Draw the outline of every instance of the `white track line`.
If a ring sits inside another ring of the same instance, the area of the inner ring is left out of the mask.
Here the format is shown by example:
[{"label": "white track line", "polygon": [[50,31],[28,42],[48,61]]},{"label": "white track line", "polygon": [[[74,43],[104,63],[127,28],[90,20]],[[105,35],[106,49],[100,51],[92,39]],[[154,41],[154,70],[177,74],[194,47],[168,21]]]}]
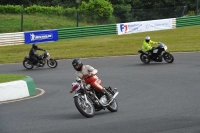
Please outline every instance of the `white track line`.
[{"label": "white track line", "polygon": [[41,91],[41,93],[37,95],[24,98],[13,100],[6,101],[0,102],[0,104],[10,103],[14,102],[21,101],[34,98],[38,97],[44,94],[46,92],[42,89],[38,88],[35,88]]}]

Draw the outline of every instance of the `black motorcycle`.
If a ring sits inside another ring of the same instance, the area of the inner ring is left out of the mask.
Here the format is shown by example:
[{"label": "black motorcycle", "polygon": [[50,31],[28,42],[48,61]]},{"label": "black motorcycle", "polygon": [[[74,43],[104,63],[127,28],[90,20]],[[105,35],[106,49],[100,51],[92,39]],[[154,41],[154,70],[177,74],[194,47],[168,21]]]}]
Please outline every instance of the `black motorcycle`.
[{"label": "black motorcycle", "polygon": [[107,97],[103,94],[97,91],[88,84],[88,85],[82,82],[82,80],[80,80],[76,82],[80,87],[75,90],[74,101],[76,107],[80,113],[84,116],[88,118],[90,118],[94,116],[95,111],[99,111],[103,109],[104,111],[106,108],[111,112],[117,112],[118,108],[118,105],[116,99],[115,99],[119,92],[118,93],[117,88],[113,89],[110,87],[105,87],[106,90],[113,96],[112,100],[108,102]]},{"label": "black motorcycle", "polygon": [[45,50],[43,54],[39,55],[38,64],[36,65],[34,65],[33,61],[28,57],[30,56],[25,56],[23,62],[23,66],[27,69],[32,69],[34,66],[39,67],[44,67],[47,62],[47,65],[51,68],[56,68],[57,66],[57,61],[55,59],[51,58],[50,59],[50,54]]},{"label": "black motorcycle", "polygon": [[173,55],[168,52],[166,52],[167,48],[167,47],[164,43],[160,42],[159,42],[157,47],[155,48],[153,48],[152,53],[150,52],[143,52],[141,49],[137,52],[141,53],[140,58],[141,61],[145,64],[151,63],[150,62],[150,61],[161,62],[162,62],[162,58],[163,59],[168,63],[172,63],[174,60],[174,59]]}]

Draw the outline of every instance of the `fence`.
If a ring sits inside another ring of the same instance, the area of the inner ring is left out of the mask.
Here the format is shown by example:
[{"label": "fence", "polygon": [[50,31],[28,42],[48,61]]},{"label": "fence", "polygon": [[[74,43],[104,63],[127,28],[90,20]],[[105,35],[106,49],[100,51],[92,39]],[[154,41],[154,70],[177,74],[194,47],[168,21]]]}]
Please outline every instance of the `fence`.
[{"label": "fence", "polygon": [[[82,38],[95,36],[110,35],[114,35],[118,34],[117,29],[117,24],[106,24],[108,25],[104,25],[90,26],[82,27],[66,28],[58,29],[58,39],[69,39]],[[13,45],[24,44],[25,42],[24,32],[17,32],[15,33],[8,33],[0,34],[0,46],[2,46]],[[172,18],[172,28],[184,27],[187,26],[200,25],[200,14],[199,16],[195,16],[176,18]]]},{"label": "fence", "polygon": [[9,45],[15,45],[24,44],[24,33],[22,32],[17,32],[15,33],[10,33],[0,34],[0,46]]},{"label": "fence", "polygon": [[159,19],[174,18],[181,17],[187,14],[188,13],[187,8],[187,6],[180,6],[176,7],[170,7],[162,8],[144,9],[129,9],[119,10],[115,10],[113,14],[114,14],[115,18],[117,23],[121,23],[130,22],[141,21],[154,20]]},{"label": "fence", "polygon": [[176,27],[182,27],[189,26],[200,25],[200,15],[196,16],[192,16],[186,17],[177,18],[176,21]]},{"label": "fence", "polygon": [[106,25],[90,26],[82,27],[68,28],[58,29],[58,33],[59,39],[66,39],[81,38],[94,36],[109,35],[113,35],[117,34],[116,24],[108,24],[110,25]]},{"label": "fence", "polygon": [[17,12],[14,14],[5,14],[0,12],[0,22],[4,25],[0,25],[0,33],[19,32],[25,31],[40,30],[52,29],[63,28],[68,28],[88,26],[102,25],[113,24],[131,22],[139,21],[143,21],[159,19],[174,18],[181,17],[187,14],[187,7],[185,6],[181,6],[177,7],[156,8],[152,9],[134,9],[128,8],[121,10],[115,9],[111,16],[105,16],[101,17],[91,11],[69,10],[64,10],[63,8],[63,13],[58,15],[56,13],[43,12],[45,11],[38,12],[42,9],[35,13],[29,13],[24,10],[21,12],[23,13]]}]

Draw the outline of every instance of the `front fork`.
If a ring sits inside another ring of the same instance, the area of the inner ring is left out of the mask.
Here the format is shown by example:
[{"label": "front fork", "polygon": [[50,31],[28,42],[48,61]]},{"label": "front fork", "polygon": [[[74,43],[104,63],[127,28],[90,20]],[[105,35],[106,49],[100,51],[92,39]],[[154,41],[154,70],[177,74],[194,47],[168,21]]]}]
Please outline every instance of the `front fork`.
[{"label": "front fork", "polygon": [[[81,97],[85,102],[84,102],[84,106],[86,106],[86,104],[89,104],[89,102],[87,98],[86,94],[82,95],[81,93],[77,93],[74,95],[74,97],[79,97],[79,94]],[[86,103],[86,104],[85,103]]]}]

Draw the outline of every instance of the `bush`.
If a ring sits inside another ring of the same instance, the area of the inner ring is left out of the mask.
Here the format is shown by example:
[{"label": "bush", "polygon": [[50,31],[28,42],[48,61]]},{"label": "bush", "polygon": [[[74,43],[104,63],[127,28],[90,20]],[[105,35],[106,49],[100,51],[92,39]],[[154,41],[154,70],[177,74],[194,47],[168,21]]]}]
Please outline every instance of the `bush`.
[{"label": "bush", "polygon": [[195,16],[196,12],[195,14],[195,11],[189,11],[187,15],[190,16]]},{"label": "bush", "polygon": [[7,14],[16,14],[21,13],[22,9],[22,6],[18,5],[5,5],[7,6],[0,5],[0,13]]},{"label": "bush", "polygon": [[64,11],[64,15],[68,18],[72,19],[72,20],[76,18],[75,16],[76,14],[76,8],[66,8]]},{"label": "bush", "polygon": [[87,16],[89,16],[91,17],[87,19],[92,19],[93,21],[93,19],[97,21],[108,20],[112,17],[113,9],[112,5],[109,1],[105,0],[89,0],[89,2],[87,3],[83,1],[81,4],[80,8],[79,6],[80,11],[84,12]]},{"label": "bush", "polygon": [[64,11],[64,9],[63,8],[59,6],[55,7],[51,6],[52,7],[40,6],[35,5],[25,8],[25,12],[29,14],[41,13],[44,14],[49,14],[52,15],[50,14],[57,15],[63,15]]},{"label": "bush", "polygon": [[[32,15],[35,14],[36,14],[57,15],[59,15],[57,16],[63,15],[67,17],[67,19],[75,20],[76,19],[81,22],[87,23],[104,24],[108,24],[115,21],[113,20],[115,19],[112,14],[113,13],[113,9],[112,5],[109,1],[105,0],[89,0],[89,2],[87,3],[83,1],[79,8],[77,10],[75,7],[71,8],[65,8],[65,9],[60,6],[55,7],[51,6],[49,7],[43,6],[33,5],[29,7],[24,8],[24,13]],[[15,6],[11,5],[8,5],[4,6],[0,5],[0,13],[7,14],[12,14],[21,13],[23,9],[23,7],[19,5]]]}]

